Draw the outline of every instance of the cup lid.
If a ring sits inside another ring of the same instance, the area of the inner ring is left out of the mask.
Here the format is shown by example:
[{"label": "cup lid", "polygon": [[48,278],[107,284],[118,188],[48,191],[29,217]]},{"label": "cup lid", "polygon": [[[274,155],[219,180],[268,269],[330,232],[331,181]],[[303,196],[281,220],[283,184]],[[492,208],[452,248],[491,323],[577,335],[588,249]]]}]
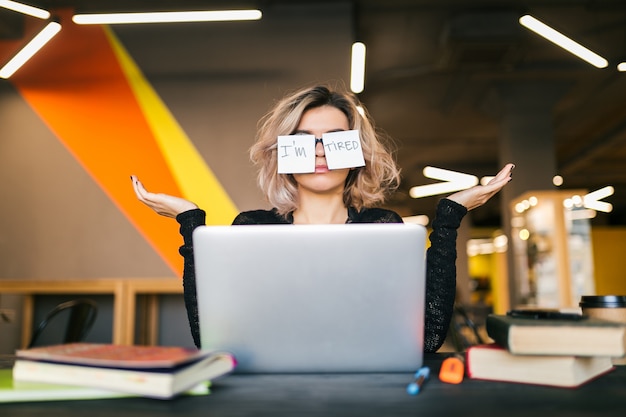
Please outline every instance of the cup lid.
[{"label": "cup lid", "polygon": [[579,305],[580,307],[589,308],[626,308],[626,296],[620,295],[598,295],[594,296],[582,296]]}]

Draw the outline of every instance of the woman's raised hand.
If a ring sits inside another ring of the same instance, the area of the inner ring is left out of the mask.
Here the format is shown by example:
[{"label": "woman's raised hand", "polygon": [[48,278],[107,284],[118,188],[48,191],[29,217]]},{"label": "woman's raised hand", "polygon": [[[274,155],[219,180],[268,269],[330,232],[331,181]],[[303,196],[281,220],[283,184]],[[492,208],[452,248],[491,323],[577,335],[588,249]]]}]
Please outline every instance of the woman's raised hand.
[{"label": "woman's raised hand", "polygon": [[174,218],[179,214],[186,211],[198,208],[195,204],[185,199],[165,194],[148,192],[136,176],[132,175],[131,179],[135,193],[138,199],[159,214],[167,217]]},{"label": "woman's raised hand", "polygon": [[484,204],[494,195],[498,192],[512,179],[511,174],[515,164],[508,163],[487,185],[478,185],[455,193],[447,197],[447,198],[464,206],[469,210],[476,208]]}]

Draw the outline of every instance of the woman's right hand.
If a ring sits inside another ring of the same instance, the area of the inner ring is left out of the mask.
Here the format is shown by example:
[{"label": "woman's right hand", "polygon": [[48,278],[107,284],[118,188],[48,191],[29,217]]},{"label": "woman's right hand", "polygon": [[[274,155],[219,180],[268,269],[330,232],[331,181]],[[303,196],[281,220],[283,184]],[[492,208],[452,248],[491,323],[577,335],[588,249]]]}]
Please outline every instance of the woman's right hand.
[{"label": "woman's right hand", "polygon": [[175,218],[179,214],[194,209],[198,209],[197,205],[190,201],[177,197],[160,193],[152,193],[147,191],[135,175],[131,175],[131,179],[135,193],[138,199],[156,212],[156,213],[166,217]]}]

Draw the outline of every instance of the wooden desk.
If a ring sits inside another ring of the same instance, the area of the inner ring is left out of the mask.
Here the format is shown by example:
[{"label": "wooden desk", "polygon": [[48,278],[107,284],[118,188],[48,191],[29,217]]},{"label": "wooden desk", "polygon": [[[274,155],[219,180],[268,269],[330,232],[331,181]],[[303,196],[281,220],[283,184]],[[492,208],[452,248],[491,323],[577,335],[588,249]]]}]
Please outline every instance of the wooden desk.
[{"label": "wooden desk", "polygon": [[157,339],[158,319],[158,294],[183,294],[182,281],[178,278],[101,278],[99,279],[66,279],[62,280],[40,279],[0,279],[0,294],[19,294],[24,296],[21,346],[26,346],[31,338],[33,326],[34,296],[39,295],[62,294],[113,294],[113,317],[112,340],[113,344],[122,344],[129,345],[135,343],[135,323],[137,315],[137,295],[142,294],[147,296],[147,314],[141,315],[142,321],[145,325],[145,342],[155,344]]}]

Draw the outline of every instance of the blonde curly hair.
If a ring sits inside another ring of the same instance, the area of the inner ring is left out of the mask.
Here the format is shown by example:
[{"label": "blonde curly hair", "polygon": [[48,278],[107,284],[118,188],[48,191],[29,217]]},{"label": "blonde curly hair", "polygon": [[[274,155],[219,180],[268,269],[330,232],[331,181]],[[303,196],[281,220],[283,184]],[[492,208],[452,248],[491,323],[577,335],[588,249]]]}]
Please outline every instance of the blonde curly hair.
[{"label": "blonde curly hair", "polygon": [[362,148],[366,165],[362,167],[352,169],[347,177],[343,194],[343,200],[346,207],[351,206],[358,210],[382,204],[390,193],[397,188],[400,182],[400,171],[392,155],[390,138],[377,130],[369,115],[356,96],[343,90],[334,90],[324,84],[301,89],[283,98],[259,122],[259,128],[255,144],[250,148],[250,159],[259,168],[258,183],[269,202],[282,216],[298,208],[298,187],[293,175],[277,173],[277,137],[281,135],[289,135],[295,132],[303,115],[307,110],[323,106],[332,106],[343,112],[348,119],[350,130],[359,130]]}]

